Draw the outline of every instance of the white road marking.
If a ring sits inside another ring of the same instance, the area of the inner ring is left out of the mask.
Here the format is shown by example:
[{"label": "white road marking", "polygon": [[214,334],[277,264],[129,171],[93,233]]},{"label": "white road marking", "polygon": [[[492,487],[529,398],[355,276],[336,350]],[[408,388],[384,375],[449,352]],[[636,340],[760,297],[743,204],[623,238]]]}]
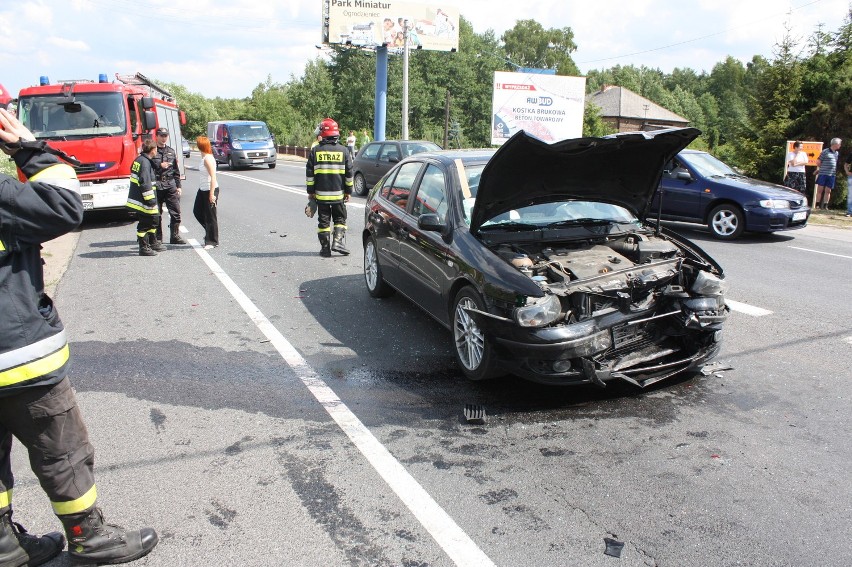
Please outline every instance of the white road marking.
[{"label": "white road marking", "polygon": [[852,345],[852,336],[848,336],[843,339],[845,343]]},{"label": "white road marking", "polygon": [[[284,185],[235,173],[227,172],[220,172],[217,174],[221,175],[233,177],[241,180],[250,182],[288,192],[304,197],[307,195],[305,188],[298,188]],[[363,208],[366,206],[362,203],[356,203],[351,201],[347,203],[348,207]]]},{"label": "white road marking", "polygon": [[793,246],[789,246],[790,248],[798,250],[811,252],[821,254],[844,258],[848,259],[852,259],[852,256],[837,254],[825,252]]},{"label": "white road marking", "polygon": [[756,317],[772,314],[774,312],[762,308],[739,302],[726,298],[725,302],[732,310]]},{"label": "white road marking", "polygon": [[457,566],[495,566],[492,561],[374,436],[337,396],[315,371],[224,271],[196,239],[188,239],[190,244],[259,329],[276,349],[287,364],[378,473]]}]

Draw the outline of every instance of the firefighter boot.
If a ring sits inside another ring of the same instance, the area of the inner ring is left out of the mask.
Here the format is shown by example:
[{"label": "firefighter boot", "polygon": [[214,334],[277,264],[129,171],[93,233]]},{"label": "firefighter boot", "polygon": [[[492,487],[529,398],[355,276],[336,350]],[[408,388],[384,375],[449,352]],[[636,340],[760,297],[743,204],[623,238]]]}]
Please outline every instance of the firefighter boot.
[{"label": "firefighter boot", "polygon": [[161,252],[167,249],[157,237],[155,233],[149,232],[147,235],[148,241],[150,248],[156,252]]},{"label": "firefighter boot", "polygon": [[149,245],[147,237],[136,237],[139,245],[139,256],[156,256],[157,254]]},{"label": "firefighter boot", "polygon": [[158,544],[158,536],[155,530],[151,528],[129,531],[120,526],[105,523],[100,508],[93,508],[87,512],[59,517],[65,528],[69,544],[68,551],[72,565],[89,565],[125,563],[136,560],[148,554]]},{"label": "firefighter boot", "polygon": [[184,245],[188,243],[180,236],[179,229],[179,225],[175,224],[171,224],[170,244]]},{"label": "firefighter boot", "polygon": [[345,246],[345,237],[346,229],[342,227],[334,227],[333,240],[331,247],[332,250],[339,253],[343,255],[349,255],[349,250]]},{"label": "firefighter boot", "polygon": [[40,537],[30,535],[22,526],[11,519],[12,512],[10,508],[0,515],[0,567],[17,567],[42,565],[60,553],[65,546],[65,539],[61,533],[53,532]]},{"label": "firefighter boot", "polygon": [[325,232],[318,235],[321,246],[320,255],[322,257],[331,257],[331,252],[329,238],[329,233]]}]

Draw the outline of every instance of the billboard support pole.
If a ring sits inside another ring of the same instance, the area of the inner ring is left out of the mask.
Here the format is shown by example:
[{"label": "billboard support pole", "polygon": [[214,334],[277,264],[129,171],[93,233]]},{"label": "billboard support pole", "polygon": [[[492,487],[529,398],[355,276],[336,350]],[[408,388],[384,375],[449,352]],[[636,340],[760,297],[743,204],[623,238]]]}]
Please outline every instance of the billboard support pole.
[{"label": "billboard support pole", "polygon": [[386,45],[382,45],[376,48],[376,76],[375,91],[374,114],[374,140],[381,141],[385,140],[386,116],[387,88],[388,60],[388,49]]},{"label": "billboard support pole", "polygon": [[406,18],[404,24],[403,71],[403,82],[402,105],[402,139],[405,140],[409,139],[408,126],[408,92],[409,56],[409,38],[408,21]]}]

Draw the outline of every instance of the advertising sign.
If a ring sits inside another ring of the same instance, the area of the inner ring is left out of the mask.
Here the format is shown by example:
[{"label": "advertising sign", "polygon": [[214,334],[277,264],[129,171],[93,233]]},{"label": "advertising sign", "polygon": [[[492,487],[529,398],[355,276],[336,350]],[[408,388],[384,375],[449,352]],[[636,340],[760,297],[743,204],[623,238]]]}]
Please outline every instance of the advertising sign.
[{"label": "advertising sign", "polygon": [[327,0],[328,11],[323,26],[323,41],[327,43],[371,47],[385,45],[390,48],[402,48],[404,44],[403,28],[407,19],[409,29],[409,48],[443,51],[457,51],[459,38],[459,12],[456,7],[445,3],[429,3],[394,1],[346,0]]},{"label": "advertising sign", "polygon": [[524,130],[542,140],[551,143],[565,139],[581,137],[582,133],[585,93],[585,77],[578,77],[497,71],[494,75],[492,133],[491,144],[501,145],[518,130]]}]

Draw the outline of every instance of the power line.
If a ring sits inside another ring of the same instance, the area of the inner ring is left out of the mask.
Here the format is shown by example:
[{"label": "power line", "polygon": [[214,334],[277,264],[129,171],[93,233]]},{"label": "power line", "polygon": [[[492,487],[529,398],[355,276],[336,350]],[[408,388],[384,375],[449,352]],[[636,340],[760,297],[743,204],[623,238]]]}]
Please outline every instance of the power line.
[{"label": "power line", "polygon": [[791,14],[792,12],[800,10],[823,1],[824,0],[814,0],[799,7],[791,8],[788,12],[778,13],[771,16],[739,25],[734,27],[703,36],[654,48],[616,56],[591,60],[576,62],[577,65],[613,60],[662,50],[694,42],[713,37],[746,27],[782,16]]}]

